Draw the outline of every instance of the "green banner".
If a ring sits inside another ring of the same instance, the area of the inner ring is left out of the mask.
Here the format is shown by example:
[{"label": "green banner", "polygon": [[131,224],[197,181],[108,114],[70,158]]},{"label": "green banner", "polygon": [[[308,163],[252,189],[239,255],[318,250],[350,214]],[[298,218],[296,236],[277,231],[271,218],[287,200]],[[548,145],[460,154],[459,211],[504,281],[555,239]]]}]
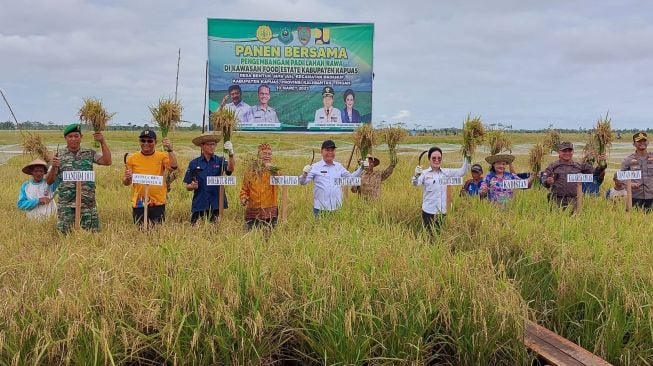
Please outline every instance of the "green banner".
[{"label": "green banner", "polygon": [[221,107],[235,110],[241,130],[317,131],[351,131],[363,123],[370,123],[372,119],[373,50],[374,24],[290,22],[222,19],[208,19],[209,99],[210,113]]}]

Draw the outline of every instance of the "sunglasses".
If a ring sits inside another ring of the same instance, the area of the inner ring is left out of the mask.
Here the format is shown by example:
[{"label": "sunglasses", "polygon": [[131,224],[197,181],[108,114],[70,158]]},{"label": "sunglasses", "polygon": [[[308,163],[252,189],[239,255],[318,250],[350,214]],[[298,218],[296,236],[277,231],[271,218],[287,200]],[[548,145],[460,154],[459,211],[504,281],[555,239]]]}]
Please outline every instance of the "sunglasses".
[{"label": "sunglasses", "polygon": [[153,139],[147,139],[141,138],[140,141],[140,143],[146,143],[150,144],[155,142],[154,141]]}]

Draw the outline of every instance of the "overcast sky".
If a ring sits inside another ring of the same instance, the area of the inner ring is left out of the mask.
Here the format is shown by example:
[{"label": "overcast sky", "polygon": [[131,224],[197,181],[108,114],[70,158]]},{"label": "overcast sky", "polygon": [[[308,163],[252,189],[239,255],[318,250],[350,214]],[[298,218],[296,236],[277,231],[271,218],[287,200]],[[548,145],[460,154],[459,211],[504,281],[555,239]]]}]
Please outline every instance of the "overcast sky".
[{"label": "overcast sky", "polygon": [[[138,0],[110,1],[54,0],[0,0],[0,87],[5,91],[19,120],[51,121],[58,123],[74,121],[83,97],[100,97],[109,111],[116,112],[115,123],[150,123],[149,107],[161,97],[174,95],[177,49],[182,48],[179,95],[185,108],[184,119],[201,123],[204,92],[204,68],[207,52],[206,17],[278,20],[353,22],[375,22],[373,111],[376,123],[400,121],[434,127],[460,126],[467,113],[478,114],[487,122],[510,124],[515,128],[542,128],[551,123],[557,127],[591,127],[599,116],[609,110],[616,128],[653,128],[653,1],[485,1],[380,1],[254,0],[240,1]],[[3,102],[0,106],[0,120],[8,120],[12,117]]]}]

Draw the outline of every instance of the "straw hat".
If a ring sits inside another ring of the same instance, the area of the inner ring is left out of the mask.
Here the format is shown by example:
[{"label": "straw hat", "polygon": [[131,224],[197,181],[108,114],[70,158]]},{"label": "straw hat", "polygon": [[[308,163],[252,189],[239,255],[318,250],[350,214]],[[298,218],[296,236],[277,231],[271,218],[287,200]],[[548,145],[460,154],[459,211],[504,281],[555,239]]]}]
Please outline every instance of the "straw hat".
[{"label": "straw hat", "polygon": [[504,162],[508,164],[512,163],[514,160],[514,156],[509,154],[499,154],[495,155],[491,155],[485,158],[486,162],[487,162],[491,165],[497,162],[503,161]]},{"label": "straw hat", "polygon": [[40,159],[36,159],[34,160],[24,167],[23,166],[22,172],[28,175],[31,175],[32,173],[33,168],[37,166],[43,166],[46,171],[48,166],[46,162]]},{"label": "straw hat", "polygon": [[373,159],[373,167],[375,167],[379,165],[380,164],[380,160],[377,158],[372,156],[372,155],[369,154],[365,157],[368,159]]},{"label": "straw hat", "polygon": [[222,137],[220,133],[208,132],[205,133],[195,138],[191,141],[194,145],[199,146],[204,143],[209,142],[213,142],[218,143],[221,139]]}]

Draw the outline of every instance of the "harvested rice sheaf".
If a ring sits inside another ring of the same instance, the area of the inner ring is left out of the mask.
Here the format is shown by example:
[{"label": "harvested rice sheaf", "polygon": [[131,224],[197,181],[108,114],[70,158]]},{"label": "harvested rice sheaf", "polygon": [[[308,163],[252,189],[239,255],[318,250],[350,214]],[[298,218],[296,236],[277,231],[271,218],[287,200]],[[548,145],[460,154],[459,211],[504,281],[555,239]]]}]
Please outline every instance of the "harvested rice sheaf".
[{"label": "harvested rice sheaf", "polygon": [[361,158],[365,158],[372,147],[378,144],[378,139],[377,132],[372,128],[371,124],[367,123],[363,124],[355,130],[353,136],[354,144],[358,147],[361,154]]},{"label": "harvested rice sheaf", "polygon": [[97,132],[104,131],[108,123],[115,114],[116,113],[108,113],[99,99],[91,98],[85,98],[83,105],[78,112],[79,120],[84,123],[92,127],[93,131]]},{"label": "harvested rice sheaf", "polygon": [[476,150],[477,146],[482,144],[484,142],[486,133],[485,128],[479,115],[472,118],[471,115],[468,115],[464,123],[463,128],[463,145],[462,152],[464,156],[473,156]]},{"label": "harvested rice sheaf", "polygon": [[237,129],[238,125],[238,119],[236,115],[235,111],[227,108],[219,108],[218,110],[211,114],[210,121],[213,126],[215,131],[221,131],[224,138],[224,142],[230,141],[233,132]]},{"label": "harvested rice sheaf", "polygon": [[174,131],[174,127],[181,121],[183,108],[180,102],[169,98],[161,98],[157,106],[149,107],[151,113],[154,121],[159,127],[163,138],[167,137],[169,131],[172,130]]}]

